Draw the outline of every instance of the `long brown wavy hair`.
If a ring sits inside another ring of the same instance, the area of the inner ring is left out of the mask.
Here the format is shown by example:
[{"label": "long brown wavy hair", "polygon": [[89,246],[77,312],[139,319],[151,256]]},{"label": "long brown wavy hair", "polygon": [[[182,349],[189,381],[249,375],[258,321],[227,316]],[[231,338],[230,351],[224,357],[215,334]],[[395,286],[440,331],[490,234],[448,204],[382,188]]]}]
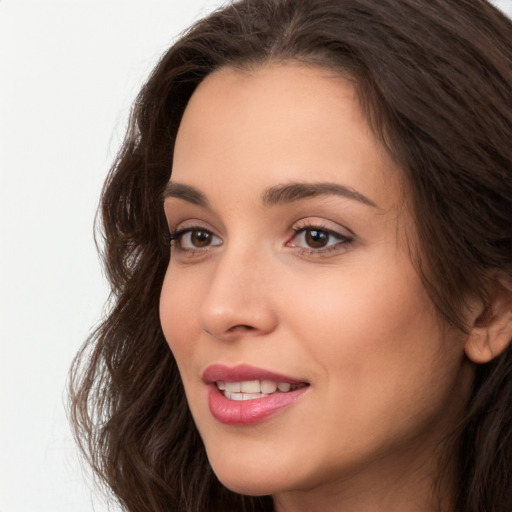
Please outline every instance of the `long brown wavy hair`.
[{"label": "long brown wavy hair", "polygon": [[[211,470],[202,443],[189,412],[176,363],[163,336],[159,319],[159,296],[169,257],[168,231],[159,197],[170,176],[176,135],[184,109],[198,84],[212,71],[227,66],[246,68],[272,61],[297,61],[334,70],[353,82],[373,132],[400,167],[421,242],[418,256],[412,256],[431,298],[445,321],[465,331],[461,310],[468,293],[488,301],[486,277],[493,268],[512,276],[512,22],[485,0],[244,0],[227,6],[197,23],[166,52],[135,101],[129,131],[104,186],[99,216],[105,269],[112,289],[107,316],[74,359],[70,379],[70,417],[78,442],[97,475],[128,512],[213,512],[272,511],[272,498],[240,496],[222,487]],[[478,365],[472,398],[467,406],[467,416],[457,432],[459,462],[457,510],[467,512],[510,512],[512,508],[512,352],[510,348],[488,364]]]}]

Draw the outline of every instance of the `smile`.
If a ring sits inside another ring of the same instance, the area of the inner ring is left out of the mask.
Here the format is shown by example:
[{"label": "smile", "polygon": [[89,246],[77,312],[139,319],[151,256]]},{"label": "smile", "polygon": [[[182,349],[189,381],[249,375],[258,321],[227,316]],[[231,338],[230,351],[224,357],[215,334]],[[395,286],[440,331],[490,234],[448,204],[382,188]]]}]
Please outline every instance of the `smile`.
[{"label": "smile", "polygon": [[241,365],[234,367],[227,367],[223,365],[212,365],[203,372],[203,380],[207,386],[207,393],[209,410],[214,418],[221,423],[228,425],[246,426],[265,421],[294,404],[310,387],[309,383],[303,380],[285,376],[247,365]]},{"label": "smile", "polygon": [[217,388],[221,391],[227,399],[237,401],[251,400],[263,398],[275,393],[287,393],[306,386],[307,384],[303,383],[297,384],[292,384],[288,382],[277,382],[269,380],[250,380],[238,382],[227,382],[219,380],[215,382]]}]

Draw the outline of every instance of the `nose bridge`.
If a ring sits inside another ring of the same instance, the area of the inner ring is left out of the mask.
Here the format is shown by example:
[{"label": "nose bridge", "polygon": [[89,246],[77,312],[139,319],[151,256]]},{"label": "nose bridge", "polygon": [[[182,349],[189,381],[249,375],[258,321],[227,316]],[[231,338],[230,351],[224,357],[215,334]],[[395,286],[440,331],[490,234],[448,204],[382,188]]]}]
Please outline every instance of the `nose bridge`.
[{"label": "nose bridge", "polygon": [[274,329],[277,321],[275,314],[272,307],[270,279],[271,266],[266,261],[266,255],[262,248],[242,242],[226,245],[218,256],[205,297],[202,302],[199,313],[199,324],[202,329],[217,338],[224,339],[236,337],[243,333],[253,335],[268,333]]}]

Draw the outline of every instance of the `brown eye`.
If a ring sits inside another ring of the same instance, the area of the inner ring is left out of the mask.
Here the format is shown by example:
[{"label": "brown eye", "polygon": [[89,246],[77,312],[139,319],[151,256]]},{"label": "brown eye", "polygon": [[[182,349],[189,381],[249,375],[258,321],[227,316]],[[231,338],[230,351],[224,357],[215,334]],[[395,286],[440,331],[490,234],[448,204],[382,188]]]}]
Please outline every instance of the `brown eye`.
[{"label": "brown eye", "polygon": [[191,251],[199,249],[206,249],[211,246],[217,246],[222,244],[221,239],[216,236],[211,232],[205,229],[199,228],[191,228],[189,229],[185,229],[172,236],[172,240],[174,240],[176,248],[183,251],[191,250]]},{"label": "brown eye", "polygon": [[317,248],[322,248],[326,246],[329,240],[329,235],[327,232],[315,229],[309,229],[305,231],[304,238],[306,243],[309,247],[319,249]]},{"label": "brown eye", "polygon": [[346,249],[353,239],[333,230],[327,228],[311,226],[307,226],[294,229],[295,234],[292,239],[287,242],[287,247],[295,247],[304,251],[311,255],[315,254],[322,255],[328,252],[332,254]]},{"label": "brown eye", "polygon": [[190,235],[190,240],[191,244],[195,247],[205,247],[210,245],[212,237],[211,233],[207,231],[193,230]]}]

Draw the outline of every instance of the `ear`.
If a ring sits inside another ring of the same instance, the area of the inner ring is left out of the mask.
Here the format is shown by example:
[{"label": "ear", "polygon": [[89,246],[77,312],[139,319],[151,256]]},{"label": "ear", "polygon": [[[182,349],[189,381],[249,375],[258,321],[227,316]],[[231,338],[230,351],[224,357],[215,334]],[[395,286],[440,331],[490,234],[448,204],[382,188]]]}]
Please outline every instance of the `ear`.
[{"label": "ear", "polygon": [[512,277],[503,273],[494,274],[488,289],[490,301],[488,307],[476,314],[471,331],[465,345],[465,351],[468,358],[476,363],[487,363],[502,353],[512,340]]}]

